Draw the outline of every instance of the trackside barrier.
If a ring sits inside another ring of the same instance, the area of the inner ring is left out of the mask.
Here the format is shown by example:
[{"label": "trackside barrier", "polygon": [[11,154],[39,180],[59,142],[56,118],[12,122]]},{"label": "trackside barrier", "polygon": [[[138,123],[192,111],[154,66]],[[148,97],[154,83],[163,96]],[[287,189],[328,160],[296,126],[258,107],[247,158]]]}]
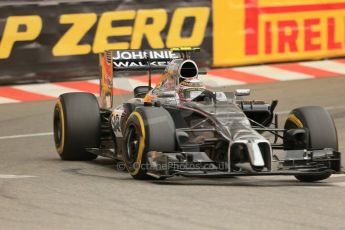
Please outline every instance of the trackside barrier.
[{"label": "trackside barrier", "polygon": [[268,63],[341,57],[345,55],[345,0],[198,0],[150,1],[134,0],[72,1],[60,0],[46,1],[1,1],[0,6],[0,85],[18,83],[69,80],[73,78],[86,78],[98,76],[97,54],[107,49],[157,49],[187,46],[201,47],[202,51],[197,57],[197,62],[202,66],[225,67]]}]

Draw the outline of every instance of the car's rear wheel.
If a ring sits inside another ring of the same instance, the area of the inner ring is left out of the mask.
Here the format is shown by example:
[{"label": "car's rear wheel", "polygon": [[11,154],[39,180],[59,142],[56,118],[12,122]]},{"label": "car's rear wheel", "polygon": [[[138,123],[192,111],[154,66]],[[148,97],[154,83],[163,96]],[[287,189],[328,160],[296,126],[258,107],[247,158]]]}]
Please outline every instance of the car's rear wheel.
[{"label": "car's rear wheel", "polygon": [[62,160],[92,160],[98,157],[97,155],[90,153],[85,150],[87,148],[95,148],[99,147],[100,141],[100,122],[101,124],[99,106],[96,98],[93,94],[87,93],[67,93],[61,95],[55,105],[54,112],[54,139],[57,152]]},{"label": "car's rear wheel", "polygon": [[124,144],[123,148],[124,152],[123,157],[126,167],[133,178],[138,179],[151,179],[153,178],[146,174],[149,166],[147,157],[147,153],[151,151],[166,152],[175,152],[175,125],[169,113],[164,108],[156,107],[138,107],[135,111],[130,114],[126,123],[124,131]]},{"label": "car's rear wheel", "polygon": [[[290,113],[284,127],[286,130],[293,129],[303,128],[309,130],[309,138],[308,142],[309,144],[308,148],[313,149],[318,149],[331,148],[337,151],[338,149],[338,141],[336,128],[333,120],[331,116],[328,111],[321,107],[315,106],[308,106],[295,109]],[[326,173],[319,175],[299,175],[295,177],[299,180],[306,182],[310,182],[322,180],[326,179],[330,177],[331,173]],[[286,145],[286,143],[283,144]]]}]

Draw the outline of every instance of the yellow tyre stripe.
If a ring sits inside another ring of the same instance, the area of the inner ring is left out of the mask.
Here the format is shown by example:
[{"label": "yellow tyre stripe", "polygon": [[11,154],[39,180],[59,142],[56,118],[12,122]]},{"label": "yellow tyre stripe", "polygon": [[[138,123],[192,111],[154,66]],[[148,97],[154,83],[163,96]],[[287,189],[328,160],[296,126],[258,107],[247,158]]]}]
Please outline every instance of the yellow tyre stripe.
[{"label": "yellow tyre stripe", "polygon": [[139,173],[141,166],[143,153],[145,146],[145,131],[144,122],[139,112],[133,112],[130,116],[129,118],[133,116],[134,116],[138,119],[141,129],[141,134],[140,139],[138,152],[134,170],[129,173],[133,176],[137,175]]},{"label": "yellow tyre stripe", "polygon": [[60,100],[58,101],[57,102],[55,106],[59,111],[61,124],[61,138],[59,146],[57,146],[57,151],[59,154],[63,154],[62,153],[64,149],[65,137],[65,130],[64,123],[65,125],[64,118],[64,114],[62,105]]},{"label": "yellow tyre stripe", "polygon": [[288,120],[289,120],[293,123],[299,128],[303,128],[304,127],[302,121],[301,123],[300,119],[299,119],[295,116],[297,115],[291,114],[288,116]]}]

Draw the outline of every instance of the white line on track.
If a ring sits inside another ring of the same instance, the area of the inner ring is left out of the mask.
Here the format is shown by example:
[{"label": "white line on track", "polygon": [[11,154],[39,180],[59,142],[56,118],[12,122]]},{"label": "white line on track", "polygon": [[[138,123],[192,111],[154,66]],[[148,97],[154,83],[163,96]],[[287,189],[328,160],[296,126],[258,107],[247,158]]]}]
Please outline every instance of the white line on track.
[{"label": "white line on track", "polygon": [[4,174],[0,174],[0,179],[12,179],[27,178],[33,178],[38,176],[24,175],[12,175]]},{"label": "white line on track", "polygon": [[11,99],[10,98],[0,97],[0,104],[12,103],[16,103],[20,101],[17,100]]},{"label": "white line on track", "polygon": [[235,85],[244,85],[245,83],[245,82],[229,79],[220,77],[213,75],[207,74],[209,75],[200,75],[199,77],[202,82],[208,87],[219,87]]},{"label": "white line on track", "polygon": [[81,92],[75,89],[69,88],[54,84],[48,83],[46,84],[37,84],[23,85],[13,86],[13,88],[19,89],[25,91],[33,93],[39,93],[39,94],[51,97],[55,97],[56,98],[60,95],[64,93],[73,92]]},{"label": "white line on track", "polygon": [[[132,78],[126,78],[122,77],[120,78],[114,78],[114,82],[113,86],[116,88],[125,90],[132,91],[135,87],[145,85],[145,82],[140,81]],[[98,84],[99,80],[89,80],[88,82],[96,84]]]},{"label": "white line on track", "polygon": [[34,133],[28,134],[18,135],[4,136],[0,136],[0,140],[11,139],[23,138],[30,137],[46,136],[50,136],[54,134],[51,132],[45,132],[43,133]]},{"label": "white line on track", "polygon": [[340,74],[345,74],[345,66],[344,64],[329,60],[321,60],[323,61],[319,61],[303,62],[298,64],[300,65],[315,68],[328,71],[330,72],[334,72]]},{"label": "white line on track", "polygon": [[343,173],[339,174],[334,174],[330,177],[332,178],[337,177],[345,177],[345,174]]},{"label": "white line on track", "polygon": [[253,74],[269,78],[275,79],[279,81],[295,80],[306,79],[310,79],[315,78],[311,75],[285,70],[270,66],[250,66],[248,67],[241,67],[233,68],[233,70],[239,71],[251,74]]}]

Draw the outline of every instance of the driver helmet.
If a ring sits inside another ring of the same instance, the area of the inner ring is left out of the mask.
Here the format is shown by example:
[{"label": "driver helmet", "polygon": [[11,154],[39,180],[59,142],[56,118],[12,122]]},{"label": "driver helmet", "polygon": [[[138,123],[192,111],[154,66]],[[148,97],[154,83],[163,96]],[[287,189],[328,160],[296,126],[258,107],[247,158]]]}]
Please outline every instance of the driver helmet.
[{"label": "driver helmet", "polygon": [[191,79],[184,79],[178,86],[177,90],[179,98],[182,101],[190,101],[197,97],[198,96],[205,90],[205,86],[204,85],[199,79],[193,78]]}]

